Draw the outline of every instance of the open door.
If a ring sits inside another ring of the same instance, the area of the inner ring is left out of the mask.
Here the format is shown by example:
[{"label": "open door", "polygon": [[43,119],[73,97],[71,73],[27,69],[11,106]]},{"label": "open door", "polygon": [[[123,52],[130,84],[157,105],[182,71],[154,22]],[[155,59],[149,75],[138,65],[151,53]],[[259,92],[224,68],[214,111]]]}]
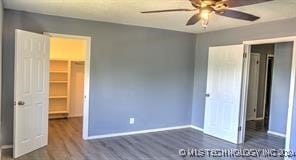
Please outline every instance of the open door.
[{"label": "open door", "polygon": [[236,144],[239,143],[240,106],[241,96],[242,81],[243,65],[244,45],[231,45],[233,46],[228,46],[210,47],[209,50],[208,67],[207,90],[206,97],[205,114],[204,129],[204,133],[217,137]]},{"label": "open door", "polygon": [[258,93],[259,85],[259,81],[260,63],[260,54],[255,53],[251,53],[249,75],[248,93],[247,104],[247,120],[256,120],[257,116]]},{"label": "open door", "polygon": [[49,70],[48,66],[49,62],[49,39],[47,36],[20,30],[16,30],[15,55],[15,94],[14,98],[15,102],[14,111],[14,159],[25,154],[47,145],[48,141],[48,86]]}]

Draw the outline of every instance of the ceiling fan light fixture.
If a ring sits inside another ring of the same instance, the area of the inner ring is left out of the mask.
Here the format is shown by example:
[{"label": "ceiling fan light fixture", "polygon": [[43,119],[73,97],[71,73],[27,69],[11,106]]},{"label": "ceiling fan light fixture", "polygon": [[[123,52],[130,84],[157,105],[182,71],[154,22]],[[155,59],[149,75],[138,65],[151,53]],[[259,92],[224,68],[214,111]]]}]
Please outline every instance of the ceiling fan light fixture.
[{"label": "ceiling fan light fixture", "polygon": [[203,7],[201,8],[206,7],[209,6],[205,3],[201,3],[200,7]]},{"label": "ceiling fan light fixture", "polygon": [[201,9],[200,15],[202,27],[205,28],[207,28],[209,22],[209,18],[210,14],[212,11],[208,9],[204,8],[206,9]]}]

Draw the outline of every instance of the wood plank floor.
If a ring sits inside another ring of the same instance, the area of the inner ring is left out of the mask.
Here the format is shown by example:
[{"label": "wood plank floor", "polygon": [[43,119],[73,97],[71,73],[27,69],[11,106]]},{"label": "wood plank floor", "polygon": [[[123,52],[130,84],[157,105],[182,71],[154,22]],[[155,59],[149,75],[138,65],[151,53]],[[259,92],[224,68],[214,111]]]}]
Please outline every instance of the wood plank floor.
[{"label": "wood plank floor", "polygon": [[[81,138],[82,118],[70,118],[72,119],[50,120],[49,125],[49,145],[19,158],[17,160],[179,160],[214,159],[212,158],[200,158],[180,157],[178,154],[179,149],[197,148],[200,149],[221,149],[242,148],[257,149],[270,148],[279,149],[284,147],[284,138],[267,135],[261,122],[253,121],[247,123],[246,143],[242,145],[235,145],[213,137],[206,135],[199,131],[192,129],[183,129],[151,133],[127,136],[101,139],[97,140],[83,141]],[[12,152],[11,150],[5,150],[2,154],[2,160],[11,160]],[[226,159],[232,159],[230,158],[215,158],[215,160]],[[241,159],[251,159],[253,158],[239,158]],[[277,160],[282,158],[273,158]],[[231,158],[234,159],[240,159],[238,158]]]}]

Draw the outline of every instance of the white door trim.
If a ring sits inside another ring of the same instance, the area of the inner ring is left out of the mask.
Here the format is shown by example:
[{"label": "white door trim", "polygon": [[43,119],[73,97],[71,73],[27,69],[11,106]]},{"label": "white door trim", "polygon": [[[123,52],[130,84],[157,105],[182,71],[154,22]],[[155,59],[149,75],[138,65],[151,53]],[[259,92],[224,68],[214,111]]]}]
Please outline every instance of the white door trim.
[{"label": "white door trim", "polygon": [[[289,37],[284,37],[267,39],[244,41],[243,43],[245,46],[245,50],[247,55],[246,60],[247,61],[251,60],[250,59],[250,51],[251,45],[258,44],[278,43],[287,42],[293,42],[294,44],[292,58],[291,78],[290,82],[289,103],[287,121],[286,136],[286,140],[285,147],[288,151],[291,145],[290,143],[291,135],[291,134],[293,111],[294,98],[296,71],[296,36],[291,36]],[[242,106],[241,111],[242,109],[241,116],[242,120],[241,123],[242,129],[242,133],[240,134],[241,138],[241,143],[243,143],[245,138],[245,131],[246,121],[245,123],[246,117],[246,101],[242,101]],[[243,83],[243,91],[242,95],[245,95],[248,91],[246,88],[247,85],[248,87],[248,83]],[[248,66],[244,66],[244,71],[247,72],[249,71],[249,66],[247,65]]]},{"label": "white door trim", "polygon": [[90,66],[91,60],[90,62],[91,50],[91,37],[89,36],[84,36],[65,34],[60,34],[56,33],[44,32],[44,34],[54,37],[71,38],[79,39],[83,39],[87,41],[86,53],[85,60],[85,64],[84,83],[84,96],[83,115],[83,139],[86,140],[89,138],[88,129],[89,131],[89,98],[90,90],[89,92],[90,86]]},{"label": "white door trim", "polygon": [[251,58],[250,60],[251,49],[250,45],[248,45],[244,44],[244,56],[242,76],[242,87],[241,91],[242,91],[241,95],[241,99],[240,118],[240,128],[241,132],[239,134],[239,139],[238,137],[239,142],[238,142],[239,144],[244,143],[245,135],[245,133],[247,114],[248,89],[249,85],[249,73]]},{"label": "white door trim", "polygon": [[292,42],[296,40],[296,36],[289,36],[287,37],[280,37],[268,39],[251,40],[249,41],[243,41],[243,44],[248,45],[253,45],[264,44],[277,43],[288,42]]}]

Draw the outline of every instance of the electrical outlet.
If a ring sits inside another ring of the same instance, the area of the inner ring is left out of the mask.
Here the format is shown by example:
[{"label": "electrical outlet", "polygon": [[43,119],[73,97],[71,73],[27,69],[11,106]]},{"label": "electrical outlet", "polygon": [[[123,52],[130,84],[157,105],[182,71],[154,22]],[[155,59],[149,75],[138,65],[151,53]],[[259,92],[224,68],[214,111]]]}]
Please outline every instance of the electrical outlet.
[{"label": "electrical outlet", "polygon": [[135,122],[135,118],[130,118],[129,122],[130,124],[134,124]]}]

